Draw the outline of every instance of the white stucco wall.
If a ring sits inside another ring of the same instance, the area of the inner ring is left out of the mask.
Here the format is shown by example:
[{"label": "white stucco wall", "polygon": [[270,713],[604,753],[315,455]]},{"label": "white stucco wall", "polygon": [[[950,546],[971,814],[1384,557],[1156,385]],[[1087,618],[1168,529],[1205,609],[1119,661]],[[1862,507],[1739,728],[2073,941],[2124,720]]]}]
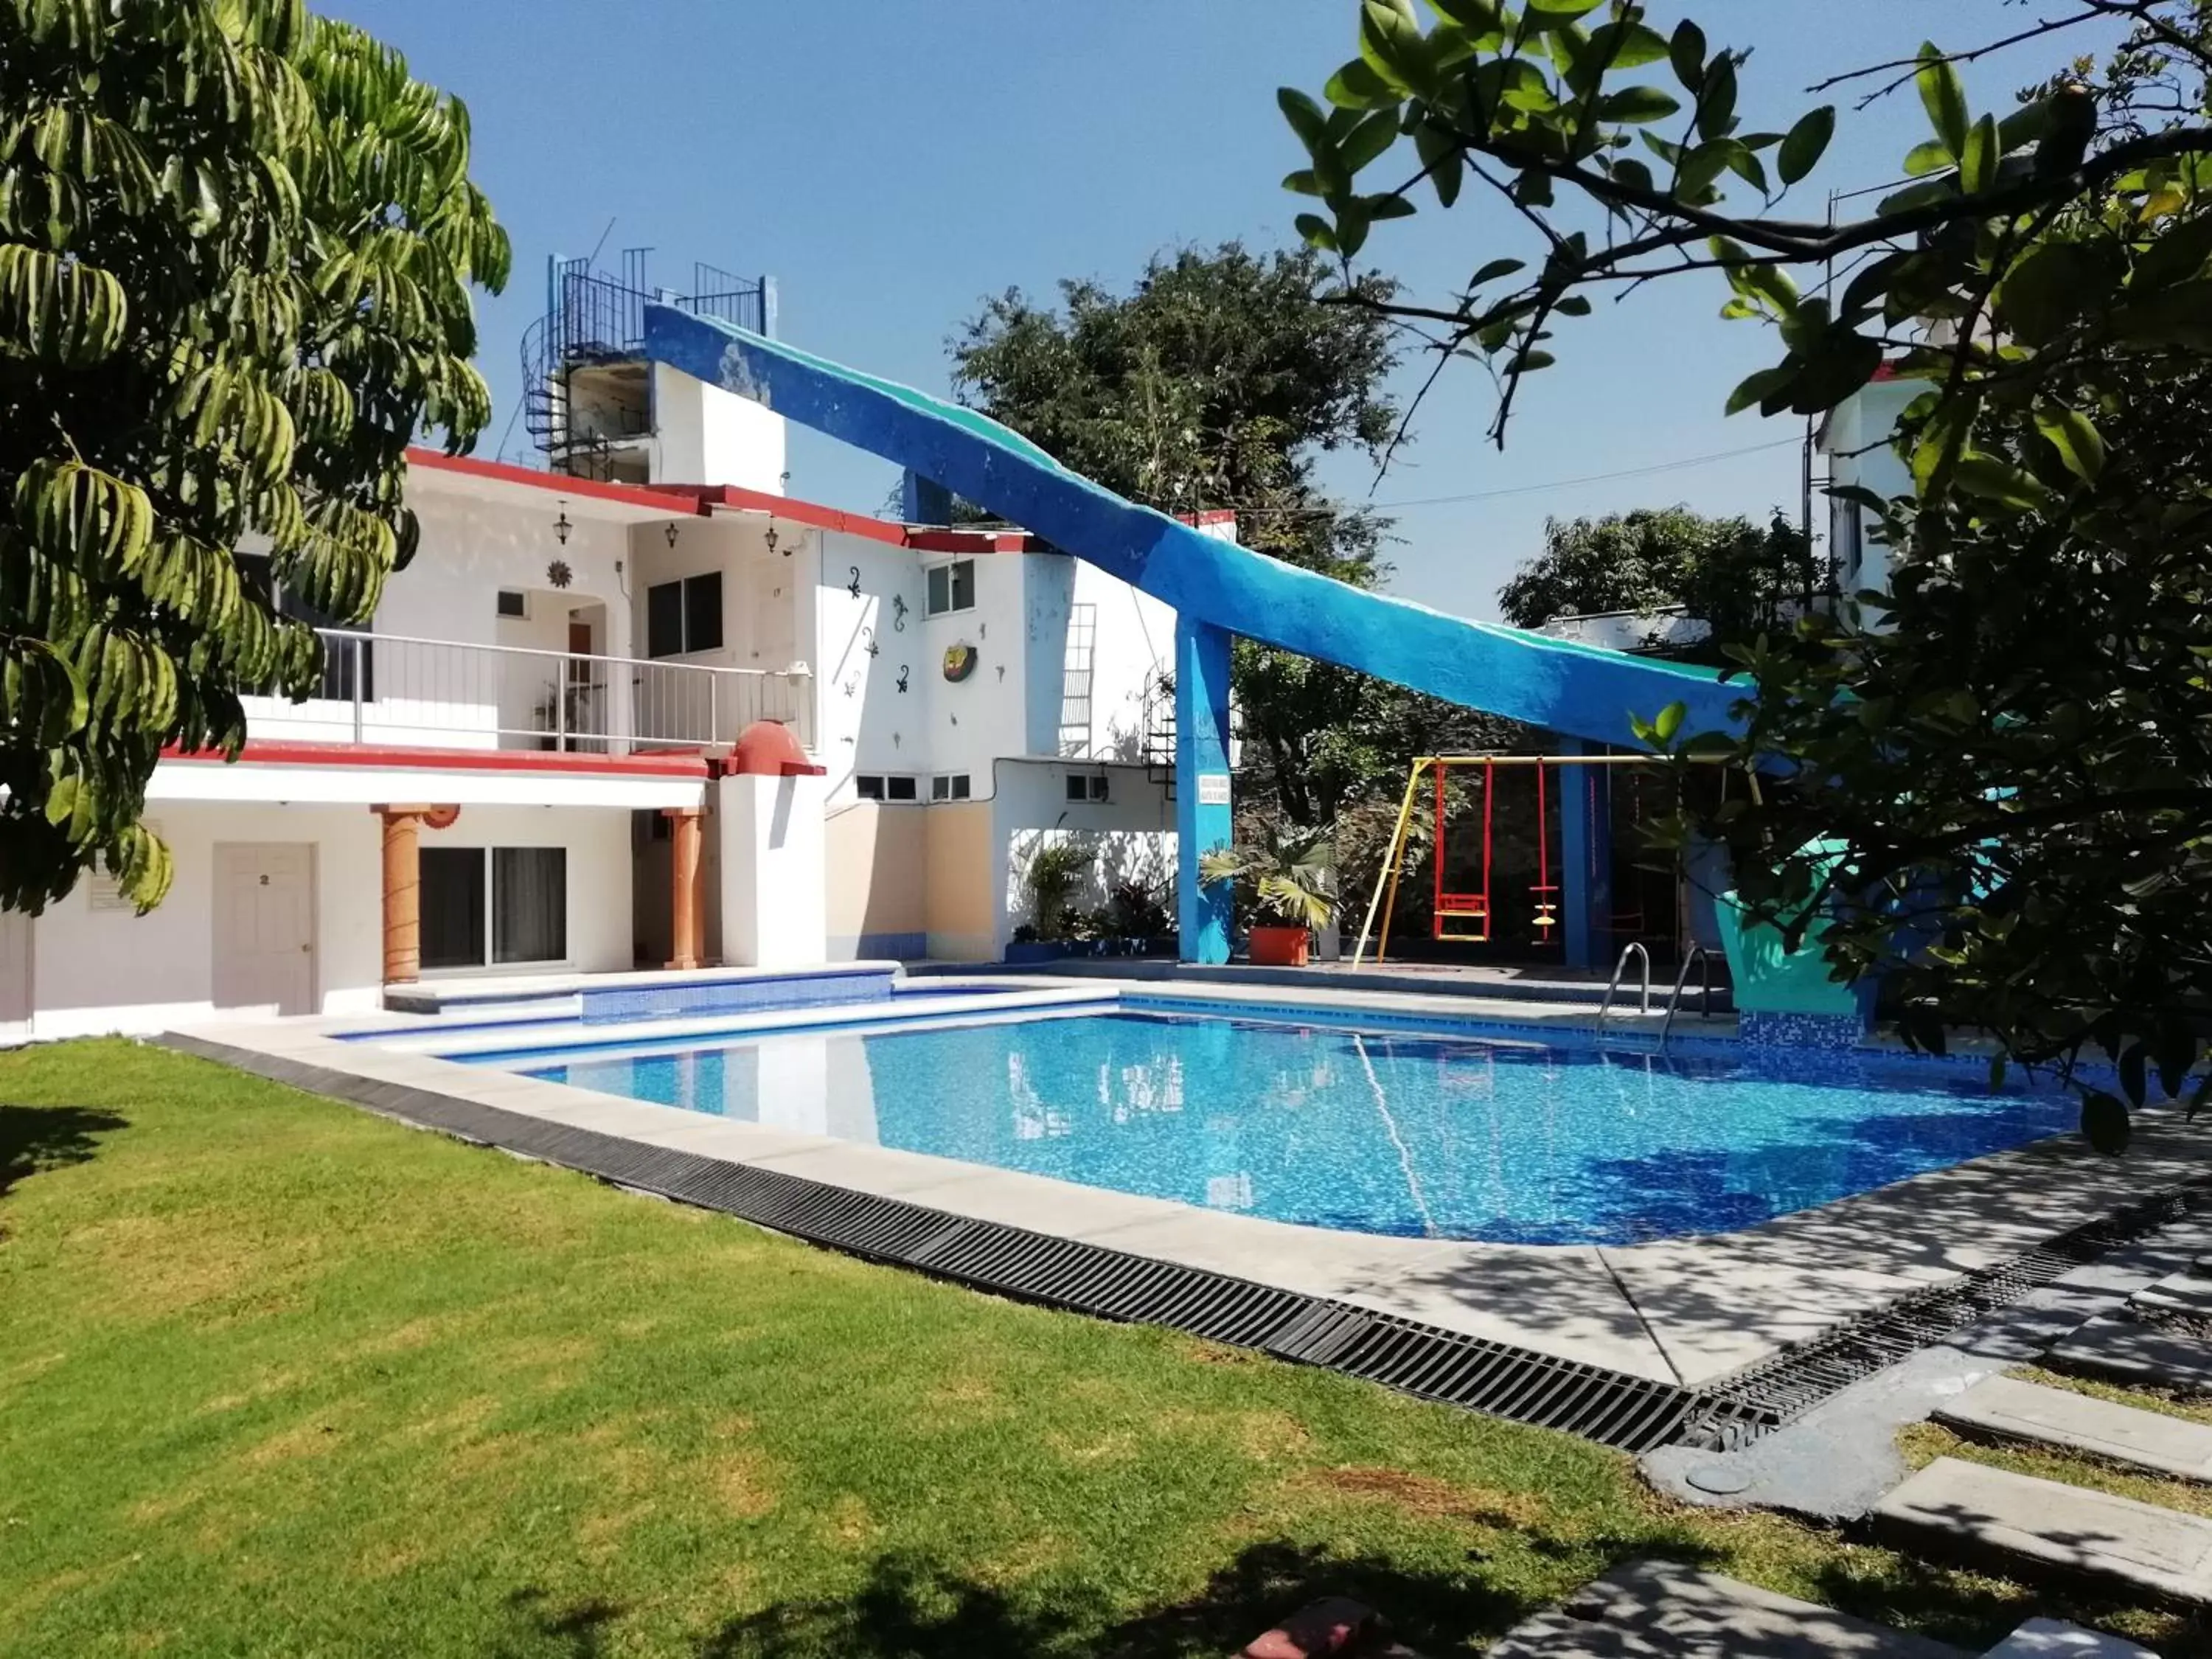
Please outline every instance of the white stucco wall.
[{"label": "white stucco wall", "polygon": [[1073,601],[1095,605],[1097,625],[1091,696],[1091,757],[1129,762],[1140,758],[1144,742],[1146,699],[1160,675],[1172,672],[1176,616],[1171,607],[1089,563],[1066,559],[1074,570]]},{"label": "white stucco wall", "polygon": [[[854,535],[825,531],[817,538],[812,558],[816,585],[811,597],[816,651],[818,761],[827,767],[831,800],[853,799],[851,780],[855,772],[927,774],[931,767],[932,700],[939,684],[924,626],[921,566],[913,550]],[[907,668],[908,689],[903,695],[896,690],[900,667]],[[907,603],[903,618],[892,601],[895,595]],[[850,593],[856,571],[861,597]]]},{"label": "white stucco wall", "polygon": [[[362,710],[362,738],[368,742],[453,748],[499,746],[497,729],[534,730],[536,709],[559,678],[559,665],[453,648],[457,644],[565,650],[570,613],[592,622],[599,654],[630,655],[630,614],[619,565],[629,555],[629,526],[615,518],[595,516],[591,501],[529,489],[520,500],[489,499],[480,483],[465,477],[416,467],[409,475],[408,500],[421,525],[421,544],[409,568],[389,579],[374,621],[374,700]],[[246,704],[252,737],[292,741],[351,741],[354,710],[347,701],[248,698]],[[497,616],[497,594],[503,588],[528,593],[531,616],[526,623]],[[620,731],[626,703],[617,696],[602,724]],[[550,568],[556,560],[568,568],[569,586],[556,589]],[[554,526],[564,514],[571,526],[565,546]]]},{"label": "white stucco wall", "polygon": [[[1891,380],[1872,383],[1838,407],[1831,416],[1822,434],[1822,447],[1828,457],[1832,488],[1858,487],[1887,498],[1911,492],[1911,471],[1887,441],[1905,410],[1925,388],[1925,382]],[[1884,589],[1888,586],[1889,550],[1874,539],[1869,514],[1855,503],[1830,498],[1829,549],[1838,562],[1838,580],[1846,598],[1862,589]]]},{"label": "white stucco wall", "polygon": [[[1071,841],[1091,854],[1091,871],[1070,902],[1079,908],[1103,906],[1115,884],[1133,879],[1162,890],[1170,905],[1177,845],[1174,805],[1141,766],[1054,762],[1001,763],[993,805],[996,946],[1001,951],[1017,926],[1035,920],[1024,873],[1037,846]],[[1073,803],[1065,797],[1068,775],[1095,775],[1103,770],[1109,778],[1109,801]]]},{"label": "white stucco wall", "polygon": [[[150,1033],[220,1016],[213,1003],[215,847],[228,842],[306,842],[315,846],[316,1003],[324,1014],[365,1013],[378,1006],[381,967],[380,821],[365,806],[168,803],[149,815],[171,847],[176,866],[175,884],[163,904],[148,915],[95,908],[89,882],[32,924],[33,1036],[43,1039],[111,1032]],[[619,969],[631,966],[631,898],[629,814],[621,810],[471,806],[447,830],[422,832],[424,847],[559,846],[567,848],[568,965],[580,969]]]},{"label": "white stucco wall", "polygon": [[715,878],[720,880],[720,954],[730,963],[767,968],[807,966],[827,957],[824,836],[825,779],[813,776],[738,776],[723,778],[719,786],[718,825],[720,845]]},{"label": "white stucco wall", "polygon": [[653,483],[724,484],[782,495],[787,450],[787,422],[760,403],[708,385],[665,365],[653,366],[652,398],[655,439],[652,447],[651,478]]}]

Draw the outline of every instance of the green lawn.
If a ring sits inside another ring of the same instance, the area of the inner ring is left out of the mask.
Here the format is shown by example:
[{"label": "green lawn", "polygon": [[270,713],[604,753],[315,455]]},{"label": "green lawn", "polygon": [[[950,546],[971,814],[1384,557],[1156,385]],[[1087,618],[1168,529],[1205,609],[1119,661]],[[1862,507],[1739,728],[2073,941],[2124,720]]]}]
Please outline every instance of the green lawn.
[{"label": "green lawn", "polygon": [[1677,1512],[1647,1495],[1627,1461],[1574,1440],[1419,1404],[1363,1384],[1190,1341],[1003,1303],[483,1152],[163,1051],[110,1042],[0,1054],[0,1654],[950,1655],[1222,1654],[1312,1595],[1340,1590],[1371,1599],[1433,1656],[1465,1651],[1623,1557],[1657,1550],[1960,1640],[1988,1641],[2025,1613],[2015,1586],[1932,1571],[1781,1521]]}]

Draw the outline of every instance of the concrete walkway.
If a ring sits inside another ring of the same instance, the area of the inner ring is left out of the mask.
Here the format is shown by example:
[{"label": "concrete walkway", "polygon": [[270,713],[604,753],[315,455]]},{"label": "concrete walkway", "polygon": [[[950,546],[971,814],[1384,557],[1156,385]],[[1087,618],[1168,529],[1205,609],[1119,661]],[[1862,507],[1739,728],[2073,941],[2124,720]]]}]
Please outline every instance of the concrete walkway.
[{"label": "concrete walkway", "polygon": [[1936,1413],[1934,1420],[1966,1437],[2049,1445],[2165,1477],[2203,1482],[2212,1481],[2212,1426],[2166,1413],[2001,1376],[1987,1378]]},{"label": "concrete walkway", "polygon": [[2107,1317],[2093,1320],[2049,1349],[2048,1361],[2057,1369],[2136,1385],[2165,1388],[2185,1393],[2212,1395],[2212,1344],[2123,1318]]},{"label": "concrete walkway", "polygon": [[2126,1591],[2197,1606],[2212,1605],[2212,1521],[2096,1490],[1944,1456],[1926,1466],[1881,1501],[1872,1515],[1875,1536],[1910,1551],[1984,1565],[2016,1576],[2025,1565]]}]

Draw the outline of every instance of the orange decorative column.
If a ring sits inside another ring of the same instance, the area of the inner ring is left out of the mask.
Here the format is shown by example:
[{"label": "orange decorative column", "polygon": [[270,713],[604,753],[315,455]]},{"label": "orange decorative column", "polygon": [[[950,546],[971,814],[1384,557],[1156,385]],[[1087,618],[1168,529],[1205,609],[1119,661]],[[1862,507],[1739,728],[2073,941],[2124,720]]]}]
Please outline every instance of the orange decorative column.
[{"label": "orange decorative column", "polygon": [[699,968],[702,931],[701,869],[702,842],[702,809],[692,807],[663,809],[672,823],[672,958],[666,966],[678,970]]},{"label": "orange decorative column", "polygon": [[382,821],[382,872],[383,981],[386,984],[413,982],[420,979],[420,829],[426,822],[435,830],[447,827],[458,818],[458,808],[422,805],[377,805],[371,809]]}]

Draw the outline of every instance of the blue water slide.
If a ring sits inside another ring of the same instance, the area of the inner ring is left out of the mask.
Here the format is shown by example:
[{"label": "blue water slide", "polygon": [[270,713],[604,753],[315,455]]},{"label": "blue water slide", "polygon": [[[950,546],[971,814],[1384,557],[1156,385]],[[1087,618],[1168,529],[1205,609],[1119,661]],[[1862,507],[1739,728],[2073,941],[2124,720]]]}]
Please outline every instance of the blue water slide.
[{"label": "blue water slide", "polygon": [[1186,620],[1360,671],[1421,692],[1589,742],[1634,747],[1631,714],[1649,717],[1672,702],[1686,704],[1686,730],[1735,729],[1732,706],[1741,694],[1698,667],[1650,660],[1494,624],[1455,617],[1395,597],[1359,591],[1199,532],[1158,511],[1133,503],[1066,469],[1019,434],[975,411],[812,356],[781,342],[665,306],[646,307],[645,349],[647,357],[761,403],[785,417],[917,471],[1170,605]]},{"label": "blue water slide", "polygon": [[[1681,702],[1688,731],[1736,730],[1739,693],[1702,668],[1651,660],[1442,613],[1401,599],[1360,591],[1256,553],[1129,501],[1068,470],[1026,438],[975,411],[811,355],[781,342],[664,305],[646,307],[645,354],[650,359],[762,404],[782,416],[910,469],[1161,600],[1176,611],[1177,823],[1180,840],[1179,922],[1187,960],[1226,961],[1230,945],[1229,893],[1199,883],[1198,854],[1228,842],[1231,830],[1228,744],[1229,641],[1240,635],[1589,744],[1637,747],[1630,720]],[[1595,940],[1601,925],[1589,883],[1568,872],[1571,933]]]}]

